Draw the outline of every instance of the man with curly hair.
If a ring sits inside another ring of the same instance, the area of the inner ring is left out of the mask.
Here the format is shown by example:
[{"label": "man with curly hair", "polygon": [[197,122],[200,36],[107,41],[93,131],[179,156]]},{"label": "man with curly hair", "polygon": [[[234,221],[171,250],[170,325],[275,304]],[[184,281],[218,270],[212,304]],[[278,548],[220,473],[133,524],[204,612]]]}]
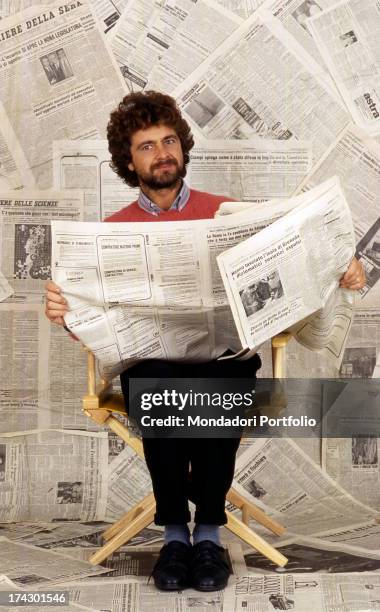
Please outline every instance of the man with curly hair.
[{"label": "man with curly hair", "polygon": [[[230,570],[225,551],[220,544],[219,527],[227,522],[225,511],[226,495],[233,479],[236,453],[239,445],[239,438],[190,439],[160,438],[149,439],[143,438],[144,454],[151,477],[156,503],[155,523],[165,526],[165,542],[153,572],[156,587],[163,590],[179,590],[189,586],[202,591],[220,590],[227,585]],[[173,98],[153,91],[128,94],[111,114],[107,132],[113,170],[130,186],[140,186],[138,200],[104,220],[108,222],[152,222],[213,218],[221,202],[231,198],[190,189],[184,180],[190,151],[194,144],[190,128],[182,116]],[[261,364],[258,354],[245,359],[214,360],[200,364],[148,359],[140,362],[121,374],[122,389],[127,403],[129,378],[254,378]],[[63,325],[67,306],[56,284],[48,282],[46,313],[51,321]],[[351,266],[341,281],[341,286],[359,289],[362,281],[360,266],[357,262]],[[189,499],[194,502],[196,509],[194,518],[193,545],[191,545],[188,524],[191,518],[188,503]]]}]

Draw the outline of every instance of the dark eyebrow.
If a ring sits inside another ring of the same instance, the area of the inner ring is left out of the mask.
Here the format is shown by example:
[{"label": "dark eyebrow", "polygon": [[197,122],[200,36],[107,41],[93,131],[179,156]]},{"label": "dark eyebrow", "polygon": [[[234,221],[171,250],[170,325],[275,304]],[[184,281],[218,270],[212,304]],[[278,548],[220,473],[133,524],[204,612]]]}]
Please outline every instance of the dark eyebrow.
[{"label": "dark eyebrow", "polygon": [[[160,140],[162,141],[166,140],[168,138],[172,138],[179,139],[178,135],[175,133],[170,133],[166,135]],[[141,142],[138,146],[138,148],[142,147],[148,144],[154,144],[155,141],[153,140],[148,140]]]}]

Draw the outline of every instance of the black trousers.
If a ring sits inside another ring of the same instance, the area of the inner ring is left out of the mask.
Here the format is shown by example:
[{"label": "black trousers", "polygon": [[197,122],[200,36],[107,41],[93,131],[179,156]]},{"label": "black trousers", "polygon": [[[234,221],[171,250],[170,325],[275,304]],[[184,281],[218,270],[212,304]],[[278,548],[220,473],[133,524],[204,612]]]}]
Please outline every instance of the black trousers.
[{"label": "black trousers", "polygon": [[[188,503],[189,498],[197,507],[194,518],[195,523],[223,525],[227,522],[225,510],[225,498],[233,480],[236,454],[240,443],[240,438],[143,438],[145,460],[151,476],[156,505],[155,525],[182,524],[189,522],[191,518]],[[129,392],[129,378],[255,378],[256,372],[261,366],[259,355],[254,355],[251,359],[244,361],[219,361],[215,360],[201,364],[187,364],[154,360],[148,360],[137,364],[120,375],[122,389],[127,407]]]}]

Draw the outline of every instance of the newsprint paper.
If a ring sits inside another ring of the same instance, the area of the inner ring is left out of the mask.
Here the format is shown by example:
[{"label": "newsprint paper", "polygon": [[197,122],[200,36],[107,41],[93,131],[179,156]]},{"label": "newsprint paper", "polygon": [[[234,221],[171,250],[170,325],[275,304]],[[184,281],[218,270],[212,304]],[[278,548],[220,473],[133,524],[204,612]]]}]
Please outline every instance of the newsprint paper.
[{"label": "newsprint paper", "polygon": [[292,610],[296,612],[369,612],[373,610],[379,610],[380,602],[379,594],[380,590],[380,575],[372,573],[338,575],[314,574],[298,574],[255,576],[251,575],[238,578],[235,584],[231,584],[225,591],[224,596],[223,612],[238,612],[245,610],[255,612],[272,612],[276,610]]},{"label": "newsprint paper", "polygon": [[[323,348],[338,364],[343,355],[343,348],[352,320],[352,308],[351,293],[338,288],[340,278],[348,267],[355,250],[354,233],[350,212],[336,177],[309,192],[312,198],[297,200],[298,204],[290,213],[256,235],[219,255],[217,259],[242,346],[253,349],[269,338],[285,329],[292,327],[297,340],[317,350]],[[311,319],[306,318],[317,311],[322,311]],[[327,305],[327,311],[321,310]]]},{"label": "newsprint paper", "polygon": [[314,162],[316,162],[349,122],[349,116],[339,99],[320,77],[320,66],[303,50],[277,21],[269,16],[254,13],[206,60],[182,83],[176,88],[174,94],[181,110],[200,134],[207,139],[219,138],[243,140],[255,135],[271,140],[275,139],[286,140],[293,138],[312,141]]},{"label": "newsprint paper", "polygon": [[65,318],[66,324],[94,353],[102,365],[104,377],[112,377],[136,361],[148,357],[202,362],[218,357],[228,348],[236,352],[242,348],[230,313],[230,309],[215,257],[225,249],[254,234],[289,211],[294,205],[293,199],[270,203],[263,203],[234,215],[196,221],[149,223],[87,223],[53,222],[52,268],[53,280],[62,288],[70,309]]},{"label": "newsprint paper", "polygon": [[18,588],[29,590],[44,585],[48,586],[66,581],[98,575],[110,571],[98,565],[94,566],[85,561],[77,560],[63,554],[45,550],[19,542],[15,542],[0,536],[0,562],[1,570],[12,584]]},{"label": "newsprint paper", "polygon": [[15,294],[12,299],[18,302],[40,302],[43,294],[46,281],[51,278],[51,221],[61,219],[80,221],[83,217],[83,195],[81,191],[72,190],[64,192],[17,190],[0,193],[0,268]]},{"label": "newsprint paper", "polygon": [[380,7],[379,2],[368,0],[344,0],[326,11],[315,15],[307,24],[345,102],[355,122],[373,136],[380,134],[380,70],[379,63]]},{"label": "newsprint paper", "polygon": [[[76,0],[67,5],[61,2],[44,6],[36,6],[0,21],[0,123],[10,120],[14,133],[14,139],[7,144],[14,153],[21,150],[30,168],[38,188],[44,189],[52,186],[52,140],[67,138],[98,138],[104,135],[110,112],[126,92],[120,72],[106,45],[90,7],[84,0]],[[15,162],[22,168],[22,159]],[[6,139],[8,131],[3,135]]]},{"label": "newsprint paper", "polygon": [[[300,141],[265,140],[257,137],[249,140],[230,141],[216,140],[197,142],[190,154],[191,161],[187,169],[186,181],[193,189],[224,195],[235,200],[258,202],[279,197],[283,198],[291,196],[304,178],[312,169],[311,143]],[[84,221],[100,221],[123,208],[138,198],[139,190],[128,186],[110,167],[111,158],[106,140],[92,140],[55,141],[53,145],[54,151],[54,185],[57,190],[76,189],[84,189]],[[222,186],[220,176],[224,177]]]}]

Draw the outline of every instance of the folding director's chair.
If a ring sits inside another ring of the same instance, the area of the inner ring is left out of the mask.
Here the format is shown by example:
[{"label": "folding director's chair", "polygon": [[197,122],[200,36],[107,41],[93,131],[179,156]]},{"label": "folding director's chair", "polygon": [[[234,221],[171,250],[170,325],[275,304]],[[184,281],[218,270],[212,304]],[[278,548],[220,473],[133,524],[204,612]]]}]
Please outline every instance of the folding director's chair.
[{"label": "folding director's chair", "polygon": [[[88,355],[88,393],[83,398],[82,404],[84,413],[100,425],[106,425],[126,442],[140,457],[144,458],[142,441],[130,433],[128,426],[121,422],[114,414],[120,413],[127,415],[123,395],[112,392],[112,383],[102,380],[97,386],[96,379],[96,365],[95,356],[87,349]],[[228,523],[224,526],[277,565],[282,567],[286,565],[288,559],[249,527],[251,517],[278,536],[285,532],[285,528],[268,516],[257,506],[231,487],[227,495],[227,500],[241,510],[241,521],[232,512],[226,511]],[[155,511],[154,493],[150,493],[117,521],[103,532],[103,538],[107,541],[100,549],[89,558],[89,562],[95,565],[100,563],[113,552],[126,543],[144,528],[153,522]],[[285,374],[285,348],[291,336],[287,331],[276,336],[272,340],[273,374],[274,378],[283,378]]]}]

